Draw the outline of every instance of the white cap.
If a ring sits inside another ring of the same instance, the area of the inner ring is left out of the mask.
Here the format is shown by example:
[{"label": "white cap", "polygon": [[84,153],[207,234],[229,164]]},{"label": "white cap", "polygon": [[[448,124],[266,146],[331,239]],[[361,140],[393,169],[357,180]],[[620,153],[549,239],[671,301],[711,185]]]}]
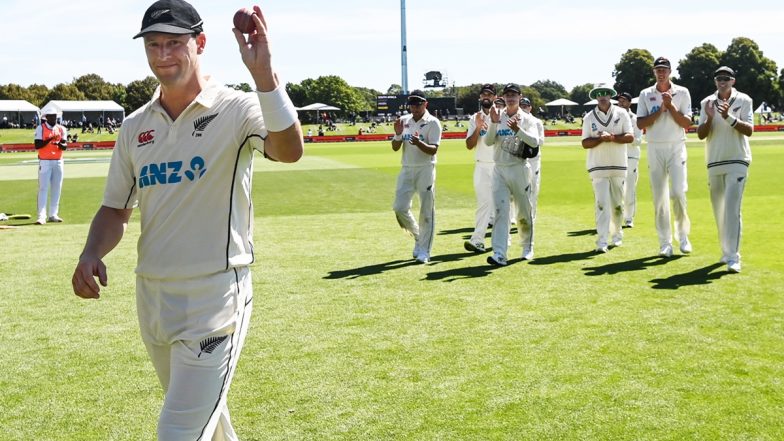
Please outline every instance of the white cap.
[{"label": "white cap", "polygon": [[61,109],[57,106],[51,103],[49,103],[41,109],[40,114],[43,116],[52,114],[53,115],[61,116],[63,114],[62,113]]}]

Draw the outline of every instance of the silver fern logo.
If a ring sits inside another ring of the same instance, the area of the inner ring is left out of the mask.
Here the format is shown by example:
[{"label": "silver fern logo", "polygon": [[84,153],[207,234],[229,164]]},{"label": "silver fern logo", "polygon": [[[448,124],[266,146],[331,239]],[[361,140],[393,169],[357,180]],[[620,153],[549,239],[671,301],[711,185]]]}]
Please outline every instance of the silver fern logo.
[{"label": "silver fern logo", "polygon": [[226,340],[228,336],[223,336],[219,337],[211,337],[204,340],[200,342],[200,348],[201,350],[197,358],[201,356],[203,352],[204,353],[211,354],[222,342]]},{"label": "silver fern logo", "polygon": [[193,130],[192,136],[197,137],[201,137],[206,128],[208,124],[218,116],[218,112],[216,114],[204,116],[196,119],[193,123],[194,127],[194,132]]}]

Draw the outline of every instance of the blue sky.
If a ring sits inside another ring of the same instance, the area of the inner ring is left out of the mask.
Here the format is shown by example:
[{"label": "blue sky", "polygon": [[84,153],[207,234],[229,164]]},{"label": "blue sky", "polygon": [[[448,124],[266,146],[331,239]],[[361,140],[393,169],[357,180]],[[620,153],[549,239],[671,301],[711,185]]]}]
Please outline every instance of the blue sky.
[{"label": "blue sky", "polygon": [[[570,2],[555,0],[535,2],[440,0],[407,0],[409,90],[421,86],[425,71],[438,70],[458,85],[491,81],[529,83],[545,79],[557,81],[570,90],[574,85],[612,81],[612,68],[628,48],[643,48],[676,62],[695,46],[708,42],[723,50],[736,35],[752,38],[780,69],[784,66],[784,27],[779,23],[784,15],[784,3],[767,1],[747,2],[690,2],[659,0],[654,7],[631,1]],[[38,6],[22,0],[2,0],[0,19],[0,84],[15,83],[27,86],[35,82],[50,87],[88,73],[97,73],[107,81],[125,83],[146,77],[149,73],[140,40],[130,39],[139,29],[143,12],[151,2],[123,0],[104,1],[90,0],[50,2]],[[295,82],[330,74],[341,76],[351,84],[385,91],[393,83],[401,84],[400,53],[400,1],[310,0],[277,0],[261,3],[270,27],[274,66],[283,82]],[[227,84],[252,81],[242,65],[231,30],[233,12],[249,3],[231,0],[192,0],[204,20],[208,40],[202,69]]]}]

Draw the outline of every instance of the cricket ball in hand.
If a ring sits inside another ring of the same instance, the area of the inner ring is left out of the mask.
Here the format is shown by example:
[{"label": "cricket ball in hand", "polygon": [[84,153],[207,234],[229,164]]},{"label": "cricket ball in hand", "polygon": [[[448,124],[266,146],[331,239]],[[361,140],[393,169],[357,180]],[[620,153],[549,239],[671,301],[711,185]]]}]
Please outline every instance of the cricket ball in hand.
[{"label": "cricket ball in hand", "polygon": [[255,29],[255,24],[253,20],[254,11],[247,8],[242,8],[236,12],[233,18],[234,27],[243,33],[247,34],[252,33]]}]

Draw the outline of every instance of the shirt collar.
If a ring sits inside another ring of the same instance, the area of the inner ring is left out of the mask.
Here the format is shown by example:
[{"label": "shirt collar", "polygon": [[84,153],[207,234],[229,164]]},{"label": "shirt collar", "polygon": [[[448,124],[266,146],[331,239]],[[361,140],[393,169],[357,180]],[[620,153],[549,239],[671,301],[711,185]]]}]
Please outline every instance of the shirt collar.
[{"label": "shirt collar", "polygon": [[[210,108],[214,104],[221,87],[221,85],[210,76],[205,76],[206,83],[204,87],[191,104],[197,103],[207,108]],[[158,85],[154,92],[151,100],[153,109],[162,113],[167,113],[160,102],[161,90],[160,84]]]}]

